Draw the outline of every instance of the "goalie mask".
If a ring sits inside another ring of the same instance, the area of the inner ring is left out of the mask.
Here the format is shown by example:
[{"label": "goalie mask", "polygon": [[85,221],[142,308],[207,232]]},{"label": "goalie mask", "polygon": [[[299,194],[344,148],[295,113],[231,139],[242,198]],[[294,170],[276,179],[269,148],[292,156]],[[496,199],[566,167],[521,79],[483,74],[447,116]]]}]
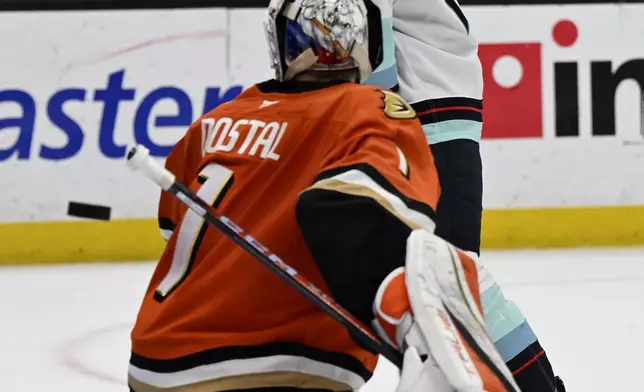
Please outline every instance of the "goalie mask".
[{"label": "goalie mask", "polygon": [[370,0],[271,0],[268,10],[265,30],[270,50],[271,66],[275,71],[276,79],[281,81],[291,79],[298,74],[307,70],[324,71],[339,71],[355,69],[359,71],[359,82],[365,81],[382,62],[382,30],[380,8]]}]

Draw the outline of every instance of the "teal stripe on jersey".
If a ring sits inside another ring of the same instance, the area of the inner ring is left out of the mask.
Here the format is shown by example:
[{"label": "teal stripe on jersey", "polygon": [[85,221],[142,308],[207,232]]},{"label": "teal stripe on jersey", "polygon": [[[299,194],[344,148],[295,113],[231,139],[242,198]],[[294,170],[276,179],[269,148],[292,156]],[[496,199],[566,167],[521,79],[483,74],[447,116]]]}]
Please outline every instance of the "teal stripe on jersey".
[{"label": "teal stripe on jersey", "polygon": [[508,362],[527,348],[537,340],[536,336],[527,322],[526,321],[494,343],[504,362]]},{"label": "teal stripe on jersey", "polygon": [[398,72],[396,64],[388,68],[379,71],[371,76],[364,84],[375,86],[383,87],[389,89],[393,88],[397,84],[398,78]]},{"label": "teal stripe on jersey", "polygon": [[495,283],[481,294],[481,302],[483,307],[485,320],[492,338],[497,348],[506,362],[513,358],[537,340],[537,339],[526,320],[525,317],[514,303],[505,299],[499,286]]},{"label": "teal stripe on jersey", "polygon": [[494,341],[497,341],[523,323],[526,319],[515,304],[513,302],[506,300],[498,284],[495,283],[481,294],[481,301],[484,312],[484,316],[492,337]]},{"label": "teal stripe on jersey", "polygon": [[383,61],[368,80],[364,82],[364,84],[383,87],[386,88],[393,88],[398,83],[397,70],[395,58],[394,40],[393,33],[393,18],[385,18],[382,20],[383,42]]},{"label": "teal stripe on jersey", "polygon": [[464,139],[472,140],[479,143],[481,139],[482,126],[481,122],[465,120],[449,120],[437,123],[427,124],[423,125],[423,129],[428,142],[430,145],[453,140]]}]

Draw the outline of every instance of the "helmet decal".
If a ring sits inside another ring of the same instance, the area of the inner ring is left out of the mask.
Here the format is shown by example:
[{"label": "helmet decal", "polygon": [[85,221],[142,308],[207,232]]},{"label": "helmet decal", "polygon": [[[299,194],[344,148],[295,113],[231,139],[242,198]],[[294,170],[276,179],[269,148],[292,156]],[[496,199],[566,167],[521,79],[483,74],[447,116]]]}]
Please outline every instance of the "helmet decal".
[{"label": "helmet decal", "polygon": [[365,80],[373,69],[368,53],[370,45],[369,36],[369,17],[381,19],[379,13],[368,15],[365,0],[272,0],[268,12],[265,28],[269,44],[272,63],[278,80],[288,79],[301,72],[308,69],[319,71],[333,71],[355,69],[360,70],[360,79]]}]

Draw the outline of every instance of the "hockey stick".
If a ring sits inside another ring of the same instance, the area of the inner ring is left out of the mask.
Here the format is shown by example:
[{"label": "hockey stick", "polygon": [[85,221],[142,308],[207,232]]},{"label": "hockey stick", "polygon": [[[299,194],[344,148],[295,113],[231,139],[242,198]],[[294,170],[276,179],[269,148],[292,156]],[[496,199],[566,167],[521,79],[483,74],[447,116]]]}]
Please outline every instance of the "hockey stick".
[{"label": "hockey stick", "polygon": [[217,214],[214,209],[183,184],[179,182],[171,172],[154,162],[145,146],[136,145],[127,154],[127,166],[134,171],[139,170],[163,189],[176,197],[191,210],[234,242],[257,260],[274,272],[311,301],[322,310],[337,321],[364,347],[373,352],[380,353],[401,370],[403,354],[392,346],[382,341],[365,327],[346,310],[269,250],[269,249],[247,234],[240,227],[227,217]]}]

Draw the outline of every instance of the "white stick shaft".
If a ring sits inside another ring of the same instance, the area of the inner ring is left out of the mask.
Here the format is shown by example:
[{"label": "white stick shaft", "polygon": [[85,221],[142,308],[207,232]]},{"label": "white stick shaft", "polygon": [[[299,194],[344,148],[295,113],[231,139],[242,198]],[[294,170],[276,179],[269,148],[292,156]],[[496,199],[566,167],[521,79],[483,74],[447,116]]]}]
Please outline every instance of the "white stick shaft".
[{"label": "white stick shaft", "polygon": [[128,151],[127,160],[127,166],[134,171],[138,170],[142,172],[153,181],[166,191],[172,186],[175,181],[175,176],[169,171],[157,163],[150,157],[149,150],[145,147],[140,145],[136,145]]}]

